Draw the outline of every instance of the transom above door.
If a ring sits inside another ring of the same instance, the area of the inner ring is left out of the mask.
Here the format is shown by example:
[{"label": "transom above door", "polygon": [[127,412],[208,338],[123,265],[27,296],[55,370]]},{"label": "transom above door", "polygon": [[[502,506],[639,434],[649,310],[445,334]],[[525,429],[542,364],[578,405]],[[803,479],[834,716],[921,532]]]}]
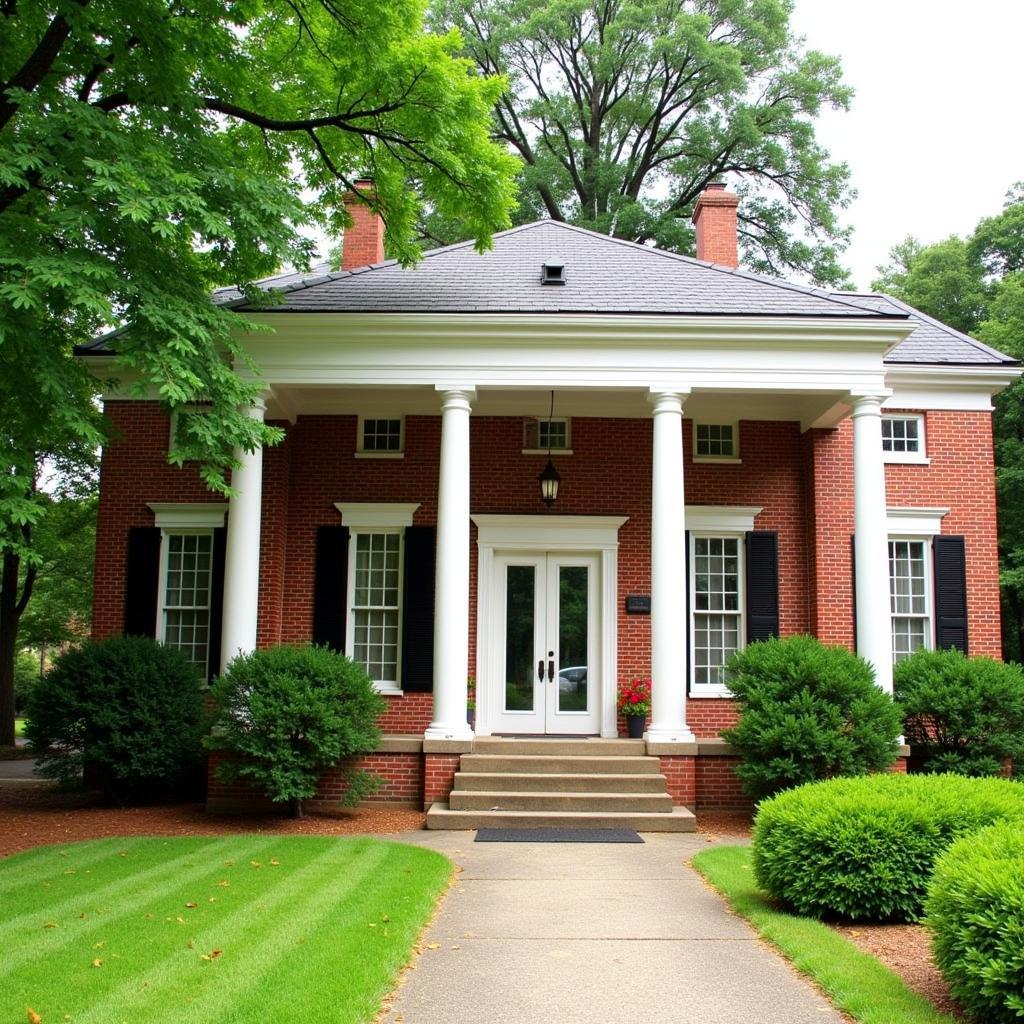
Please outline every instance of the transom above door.
[{"label": "transom above door", "polygon": [[492,633],[496,646],[491,662],[501,668],[491,681],[492,728],[499,732],[537,734],[596,734],[600,728],[600,691],[599,583],[600,561],[597,555],[544,552],[496,554],[494,565],[494,628]]}]

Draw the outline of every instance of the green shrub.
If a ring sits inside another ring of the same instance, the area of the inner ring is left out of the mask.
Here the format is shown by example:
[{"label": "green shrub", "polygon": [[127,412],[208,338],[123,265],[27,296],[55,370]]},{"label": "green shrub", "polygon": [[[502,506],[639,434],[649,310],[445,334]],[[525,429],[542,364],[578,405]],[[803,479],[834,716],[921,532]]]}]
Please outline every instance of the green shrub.
[{"label": "green shrub", "polygon": [[955,650],[931,651],[921,650],[894,666],[895,698],[904,715],[906,740],[911,745],[915,768],[929,772],[953,772],[973,776],[998,775],[1006,758],[1020,760],[1024,754],[1024,672],[1018,665],[1006,664],[987,658],[969,658]]},{"label": "green shrub", "polygon": [[[386,706],[362,668],[326,647],[281,646],[234,658],[223,677],[214,682],[212,692],[216,707],[214,726],[208,745],[229,755],[216,769],[222,780],[245,779],[275,802],[288,803],[295,814],[301,814],[303,800],[313,796],[322,771],[375,749],[380,735],[377,721]],[[350,771],[346,803],[354,803],[373,789],[371,776]]]},{"label": "green shrub", "polygon": [[19,716],[23,715],[28,705],[29,699],[40,677],[40,669],[39,658],[30,653],[22,651],[17,654],[15,665],[14,688],[14,698],[15,714]]},{"label": "green shrub", "polygon": [[976,1020],[992,1024],[1010,1024],[1024,1019],[1024,832],[1018,822],[1000,823],[956,842],[936,863],[926,905],[926,925],[932,930],[934,959],[950,985],[951,993]]},{"label": "green shrub", "polygon": [[178,651],[142,637],[117,637],[98,642],[88,642],[61,655],[33,689],[27,710],[26,737],[41,754],[42,774],[65,783],[76,783],[84,771],[88,784],[100,786],[108,796],[122,800],[179,791],[196,780],[202,759],[203,707],[201,682],[195,668]]},{"label": "green shrub", "polygon": [[936,857],[958,838],[998,821],[1015,818],[1024,826],[1024,786],[1003,779],[970,779],[953,775],[907,775],[886,773],[862,778],[840,779],[811,784],[778,795],[759,806],[754,829],[754,860],[757,882],[768,894],[806,915],[875,920],[917,920]]},{"label": "green shrub", "polygon": [[862,774],[887,768],[897,756],[901,720],[892,699],[876,687],[873,672],[868,663],[844,648],[825,646],[812,637],[800,636],[754,643],[731,657],[727,667],[727,682],[740,712],[737,726],[721,733],[742,759],[735,771],[748,795],[758,799],[795,785],[824,778]]}]

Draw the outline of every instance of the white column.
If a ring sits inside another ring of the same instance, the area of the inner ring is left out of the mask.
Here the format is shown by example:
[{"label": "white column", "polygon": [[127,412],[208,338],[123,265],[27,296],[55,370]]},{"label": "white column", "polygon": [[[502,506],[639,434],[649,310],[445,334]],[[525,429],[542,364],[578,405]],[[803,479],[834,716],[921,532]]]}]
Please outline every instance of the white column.
[{"label": "white column", "polygon": [[466,717],[468,658],[470,539],[470,403],[476,394],[470,389],[438,389],[442,394],[442,412],[437,527],[437,545],[435,598],[433,719],[425,733],[427,739],[470,739],[473,735]]},{"label": "white column", "polygon": [[653,404],[653,463],[651,529],[651,648],[652,718],[646,739],[656,742],[694,742],[694,737],[687,725],[685,713],[689,624],[686,620],[687,555],[686,550],[682,416],[683,394],[677,391],[651,391],[650,399]]},{"label": "white column", "polygon": [[[259,448],[252,452],[236,449],[235,456],[240,465],[232,472],[231,484],[236,493],[230,499],[226,541],[221,658],[222,670],[238,652],[249,653],[256,648],[258,607],[262,500],[263,450]],[[262,421],[265,415],[265,403],[258,400],[247,412],[254,419]]]},{"label": "white column", "polygon": [[854,556],[855,560],[857,652],[874,666],[878,686],[886,692],[892,694],[892,655],[886,497],[881,425],[881,407],[886,394],[852,395],[854,436]]}]

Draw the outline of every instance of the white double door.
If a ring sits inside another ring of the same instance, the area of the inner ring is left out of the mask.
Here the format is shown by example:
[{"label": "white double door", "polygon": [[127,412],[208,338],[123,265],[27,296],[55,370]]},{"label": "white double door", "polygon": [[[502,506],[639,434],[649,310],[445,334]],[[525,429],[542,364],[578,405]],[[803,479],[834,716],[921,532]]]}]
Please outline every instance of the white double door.
[{"label": "white double door", "polygon": [[495,555],[493,607],[496,649],[491,652],[495,672],[491,691],[492,731],[501,733],[578,735],[597,734],[600,730],[600,688],[599,585],[600,558],[596,555],[544,552]]}]

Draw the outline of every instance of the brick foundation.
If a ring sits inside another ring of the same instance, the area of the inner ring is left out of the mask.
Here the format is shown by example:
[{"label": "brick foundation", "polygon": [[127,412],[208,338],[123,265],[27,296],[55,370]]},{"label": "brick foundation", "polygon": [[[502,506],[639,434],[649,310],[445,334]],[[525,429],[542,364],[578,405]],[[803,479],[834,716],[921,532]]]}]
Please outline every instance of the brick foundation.
[{"label": "brick foundation", "polygon": [[683,755],[662,755],[659,759],[662,773],[666,779],[667,789],[674,805],[692,807],[697,803],[696,774],[696,757]]},{"label": "brick foundation", "polygon": [[454,784],[454,777],[459,767],[461,754],[440,754],[428,753],[423,755],[424,765],[423,805],[426,810],[434,802],[447,800]]}]

